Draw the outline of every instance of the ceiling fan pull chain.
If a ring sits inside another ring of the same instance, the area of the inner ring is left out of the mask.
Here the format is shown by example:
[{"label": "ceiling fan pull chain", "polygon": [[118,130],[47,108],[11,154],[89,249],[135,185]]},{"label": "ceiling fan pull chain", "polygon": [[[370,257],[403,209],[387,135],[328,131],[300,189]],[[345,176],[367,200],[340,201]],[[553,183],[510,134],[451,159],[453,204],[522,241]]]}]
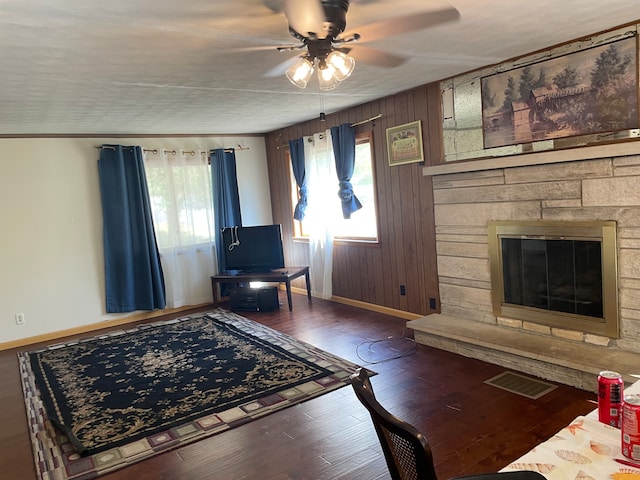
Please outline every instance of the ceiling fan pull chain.
[{"label": "ceiling fan pull chain", "polygon": [[323,122],[326,120],[325,116],[324,97],[322,89],[320,89],[320,109],[319,120]]}]

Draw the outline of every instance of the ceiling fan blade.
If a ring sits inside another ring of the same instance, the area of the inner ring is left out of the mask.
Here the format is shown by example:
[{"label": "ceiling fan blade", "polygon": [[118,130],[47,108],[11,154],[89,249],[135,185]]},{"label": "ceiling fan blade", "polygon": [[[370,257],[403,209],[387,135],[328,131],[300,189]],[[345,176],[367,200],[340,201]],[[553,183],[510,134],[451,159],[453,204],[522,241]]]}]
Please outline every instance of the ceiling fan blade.
[{"label": "ceiling fan blade", "polygon": [[275,13],[279,13],[283,10],[284,0],[263,0],[264,5],[268,8]]},{"label": "ceiling fan blade", "polygon": [[306,46],[303,44],[275,44],[271,45],[250,46],[244,47],[233,47],[220,50],[228,51],[239,52],[264,51],[290,51],[303,49]]},{"label": "ceiling fan blade", "polygon": [[458,20],[460,17],[458,10],[452,7],[448,7],[443,9],[402,16],[371,23],[358,27],[350,32],[346,32],[339,37],[347,37],[356,33],[360,35],[362,42],[369,42],[404,33],[407,33]]},{"label": "ceiling fan blade", "polygon": [[356,65],[360,62],[370,65],[388,68],[394,68],[406,62],[407,58],[398,55],[362,45],[353,45],[347,48],[351,48],[348,54],[356,60]]},{"label": "ceiling fan blade", "polygon": [[284,74],[288,68],[292,66],[300,57],[300,55],[296,55],[298,56],[291,57],[270,69],[261,76],[271,78],[280,76]]},{"label": "ceiling fan blade", "polygon": [[323,32],[323,28],[325,20],[324,10],[322,6],[321,0],[285,0],[284,7],[284,12],[290,27],[297,32],[306,37],[310,32],[316,34],[320,37]]}]

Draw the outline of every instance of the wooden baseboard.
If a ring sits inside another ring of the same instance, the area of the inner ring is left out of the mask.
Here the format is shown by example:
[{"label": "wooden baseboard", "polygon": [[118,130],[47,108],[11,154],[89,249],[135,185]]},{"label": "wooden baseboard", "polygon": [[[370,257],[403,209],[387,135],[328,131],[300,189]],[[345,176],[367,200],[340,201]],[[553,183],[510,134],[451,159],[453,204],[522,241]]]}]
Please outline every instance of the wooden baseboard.
[{"label": "wooden baseboard", "polygon": [[30,345],[45,342],[49,342],[70,336],[82,335],[106,328],[116,327],[163,316],[178,313],[203,307],[210,304],[201,304],[203,305],[188,306],[158,310],[141,312],[117,319],[104,321],[101,322],[48,333],[2,343],[0,343],[0,351],[7,350],[14,348],[19,348]]},{"label": "wooden baseboard", "polygon": [[[357,307],[367,310],[385,314],[396,317],[408,320],[414,320],[422,317],[425,315],[395,309],[388,307],[382,306],[361,301],[332,295],[329,300],[334,302]],[[306,289],[292,286],[291,288],[291,292],[307,295]],[[286,289],[282,285],[281,289]]]},{"label": "wooden baseboard", "polygon": [[332,296],[329,300],[339,303],[358,307],[364,309],[408,320],[413,320],[424,317],[424,315],[414,313],[395,309],[365,302],[337,296]]}]

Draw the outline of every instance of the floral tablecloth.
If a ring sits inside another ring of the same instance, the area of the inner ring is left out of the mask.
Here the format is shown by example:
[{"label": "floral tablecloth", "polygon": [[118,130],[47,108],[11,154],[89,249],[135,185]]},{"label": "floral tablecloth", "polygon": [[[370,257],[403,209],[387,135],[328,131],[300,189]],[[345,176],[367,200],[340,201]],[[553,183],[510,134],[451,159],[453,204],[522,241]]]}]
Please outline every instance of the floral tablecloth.
[{"label": "floral tablecloth", "polygon": [[[580,416],[573,420],[570,424],[548,440],[534,448],[523,456],[505,467],[502,471],[525,470],[537,471],[549,480],[640,480],[640,468],[624,465],[615,461],[615,458],[624,459],[621,453],[621,430],[598,422],[597,409],[585,416]],[[625,393],[640,393],[639,381],[625,391]]]},{"label": "floral tablecloth", "polygon": [[596,418],[580,416],[547,441],[539,445],[523,456],[503,469],[503,471],[518,470],[530,470],[537,471],[550,480],[640,480],[640,469],[620,464],[613,458],[624,458],[621,454],[621,437],[620,430],[599,422]]}]

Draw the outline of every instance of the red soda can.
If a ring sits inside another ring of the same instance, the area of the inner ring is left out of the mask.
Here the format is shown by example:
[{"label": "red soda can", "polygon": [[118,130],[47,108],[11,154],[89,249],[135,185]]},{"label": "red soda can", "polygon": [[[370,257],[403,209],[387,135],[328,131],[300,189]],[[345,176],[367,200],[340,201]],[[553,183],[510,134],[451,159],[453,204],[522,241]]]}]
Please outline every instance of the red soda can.
[{"label": "red soda can", "polygon": [[633,460],[640,461],[640,395],[625,395],[622,410],[622,423],[621,430],[622,442],[621,449],[624,456]]},{"label": "red soda can", "polygon": [[620,374],[612,371],[601,371],[598,376],[598,417],[600,422],[604,423],[617,428],[621,428],[621,412],[623,396],[624,383]]}]

